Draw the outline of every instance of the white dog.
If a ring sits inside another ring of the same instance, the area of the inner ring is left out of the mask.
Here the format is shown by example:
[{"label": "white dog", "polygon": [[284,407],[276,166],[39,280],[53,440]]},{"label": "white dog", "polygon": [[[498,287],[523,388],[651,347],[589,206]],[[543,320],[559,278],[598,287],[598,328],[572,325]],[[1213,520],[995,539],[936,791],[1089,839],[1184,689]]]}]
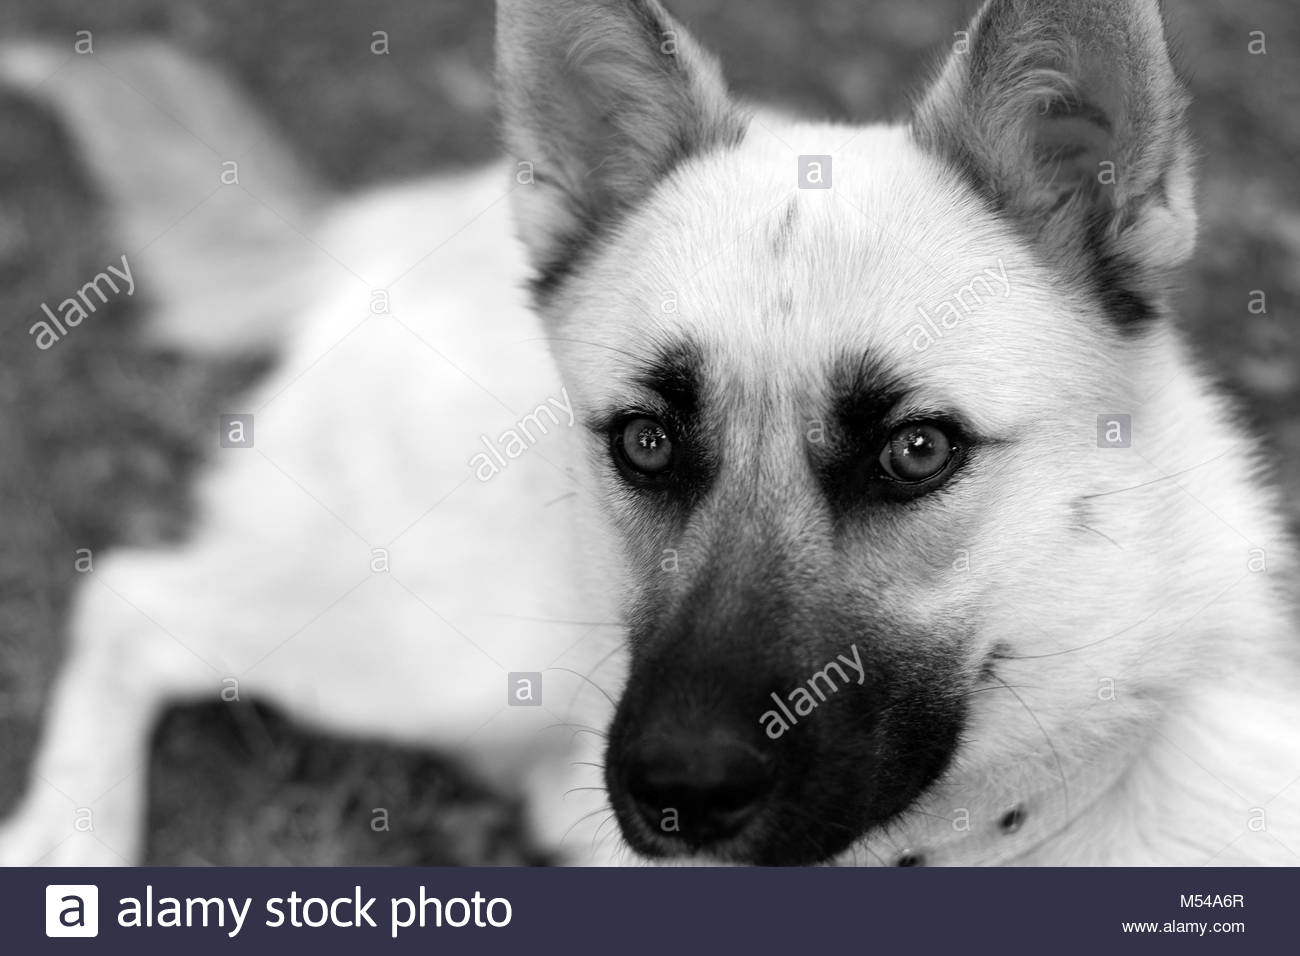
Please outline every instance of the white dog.
[{"label": "white dog", "polygon": [[[854,128],[755,116],[728,96],[715,65],[654,0],[501,0],[497,52],[510,163],[321,205],[268,135],[210,73],[156,49],[109,62],[111,77],[147,82],[204,144],[154,150],[131,133],[98,65],[28,49],[8,55],[4,70],[58,102],[117,206],[142,290],[154,298],[156,338],[187,349],[236,350],[279,341],[282,363],[226,421],[199,491],[200,521],[184,547],[99,557],[75,604],[72,653],[58,682],[29,794],[0,836],[5,863],[114,863],[138,857],[149,729],[167,700],[232,694],[266,698],[324,729],[400,739],[455,752],[500,785],[525,790],[539,836],[576,861],[683,859],[748,863],[1293,864],[1300,849],[1300,649],[1286,591],[1296,574],[1272,493],[1257,476],[1256,444],[1190,360],[1167,311],[1168,284],[1196,237],[1184,94],[1170,64],[1155,0],[990,0],[907,125]],[[170,233],[156,196],[185,193],[212,205]],[[218,185],[233,156],[239,184]]]}]

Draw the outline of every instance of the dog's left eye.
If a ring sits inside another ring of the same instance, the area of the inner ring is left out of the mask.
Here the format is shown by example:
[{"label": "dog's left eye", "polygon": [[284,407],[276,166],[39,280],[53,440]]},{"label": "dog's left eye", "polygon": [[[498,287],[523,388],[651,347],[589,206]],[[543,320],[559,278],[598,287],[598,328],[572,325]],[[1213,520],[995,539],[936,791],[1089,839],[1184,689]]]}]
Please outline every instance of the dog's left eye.
[{"label": "dog's left eye", "polygon": [[648,417],[638,416],[628,420],[617,429],[614,438],[615,449],[619,456],[628,467],[644,475],[657,475],[667,470],[672,462],[674,454],[673,443],[665,427],[658,421]]},{"label": "dog's left eye", "polygon": [[926,422],[906,424],[895,429],[891,434],[879,457],[879,462],[886,475],[896,481],[911,484],[926,482],[938,476],[947,468],[955,453],[956,445],[953,439],[937,424]]}]

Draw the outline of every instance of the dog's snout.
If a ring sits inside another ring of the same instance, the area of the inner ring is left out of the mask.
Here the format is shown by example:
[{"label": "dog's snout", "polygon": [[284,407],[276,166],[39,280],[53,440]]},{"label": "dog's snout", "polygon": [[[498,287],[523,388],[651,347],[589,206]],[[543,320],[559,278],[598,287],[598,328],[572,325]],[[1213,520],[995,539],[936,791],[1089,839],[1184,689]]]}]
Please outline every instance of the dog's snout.
[{"label": "dog's snout", "polygon": [[627,784],[642,819],[664,837],[698,846],[737,834],[760,807],[775,782],[770,759],[732,734],[716,731],[709,733],[682,731],[645,740],[630,755]]}]

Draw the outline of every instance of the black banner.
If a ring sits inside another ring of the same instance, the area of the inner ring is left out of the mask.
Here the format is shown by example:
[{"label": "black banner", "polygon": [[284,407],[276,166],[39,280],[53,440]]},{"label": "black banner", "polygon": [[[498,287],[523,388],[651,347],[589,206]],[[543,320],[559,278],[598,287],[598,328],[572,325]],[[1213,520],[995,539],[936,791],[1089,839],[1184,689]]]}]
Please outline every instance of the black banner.
[{"label": "black banner", "polygon": [[113,870],[14,869],[0,872],[0,914],[5,952],[214,953],[272,953],[286,947],[317,954],[402,950],[447,953],[669,954],[939,952],[957,946],[1001,953],[1274,953],[1294,951],[1296,898],[1300,875],[1296,870],[1163,869],[731,869],[685,868],[589,869],[145,868]]}]

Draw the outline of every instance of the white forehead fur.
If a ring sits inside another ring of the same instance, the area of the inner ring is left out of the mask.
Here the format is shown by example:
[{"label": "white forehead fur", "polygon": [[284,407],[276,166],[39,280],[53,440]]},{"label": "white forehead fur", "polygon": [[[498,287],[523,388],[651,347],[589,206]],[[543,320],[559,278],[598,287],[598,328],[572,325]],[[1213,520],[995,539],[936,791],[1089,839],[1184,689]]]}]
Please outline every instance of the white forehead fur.
[{"label": "white forehead fur", "polygon": [[[1086,297],[1037,262],[1031,250],[946,168],[913,145],[904,128],[785,124],[763,116],[738,148],[692,159],[670,176],[605,244],[555,305],[559,357],[587,409],[626,402],[625,383],[645,372],[660,350],[690,338],[699,344],[719,387],[764,381],[822,382],[831,363],[854,349],[927,403],[956,406],[977,427],[993,433],[1016,429],[1018,410],[1042,409],[1045,383],[1061,406],[1098,408],[1094,384],[1113,380],[1117,336]],[[830,156],[828,189],[798,188],[799,156]],[[792,202],[797,212],[788,236],[781,239],[782,223]]]}]

